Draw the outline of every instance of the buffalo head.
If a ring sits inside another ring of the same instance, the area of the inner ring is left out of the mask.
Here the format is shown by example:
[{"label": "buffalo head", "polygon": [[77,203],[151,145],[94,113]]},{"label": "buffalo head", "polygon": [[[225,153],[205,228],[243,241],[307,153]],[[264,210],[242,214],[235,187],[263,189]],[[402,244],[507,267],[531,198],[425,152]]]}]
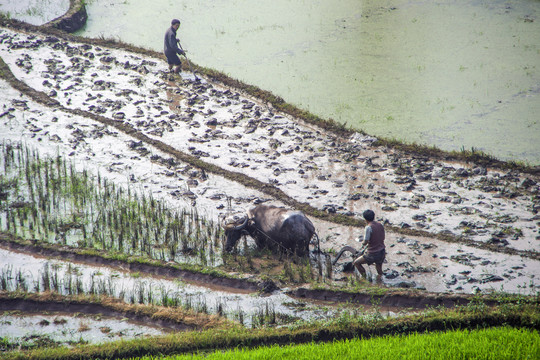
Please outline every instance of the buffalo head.
[{"label": "buffalo head", "polygon": [[244,213],[239,214],[234,214],[227,217],[223,220],[222,225],[224,229],[226,237],[225,247],[225,251],[230,252],[236,244],[246,229],[248,222],[248,216]]}]

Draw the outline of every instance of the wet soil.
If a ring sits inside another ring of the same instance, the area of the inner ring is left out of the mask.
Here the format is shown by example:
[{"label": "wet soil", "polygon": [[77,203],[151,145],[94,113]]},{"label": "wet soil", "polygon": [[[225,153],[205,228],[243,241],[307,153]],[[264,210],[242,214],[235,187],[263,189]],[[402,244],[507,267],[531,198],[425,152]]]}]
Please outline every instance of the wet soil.
[{"label": "wet soil", "polygon": [[49,246],[45,246],[38,244],[21,244],[8,234],[0,233],[0,247],[17,252],[36,255],[49,258],[53,257],[66,261],[71,261],[75,263],[81,263],[92,265],[106,266],[113,269],[117,269],[123,272],[138,272],[158,277],[177,278],[194,285],[207,287],[215,290],[224,291],[235,293],[248,293],[262,290],[262,284],[258,283],[253,280],[245,279],[238,279],[230,277],[220,277],[199,272],[180,269],[172,264],[168,264],[163,262],[159,265],[151,265],[136,261],[126,261],[116,260],[97,255],[82,254],[76,249],[65,247]]},{"label": "wet soil", "polygon": [[[535,276],[539,271],[540,182],[537,175],[476,164],[445,161],[377,145],[377,138],[352,132],[335,133],[279,111],[272,105],[205,77],[198,81],[189,72],[176,77],[166,72],[166,64],[148,52],[127,52],[114,45],[109,48],[57,35],[35,35],[3,28],[1,34],[0,53],[5,64],[4,75],[10,83],[2,83],[4,112],[1,118],[5,126],[4,141],[24,140],[43,151],[66,154],[82,167],[91,167],[120,184],[143,188],[174,205],[190,204],[217,221],[233,207],[241,211],[263,201],[301,209],[314,219],[324,252],[335,252],[345,245],[356,246],[364,224],[360,215],[363,209],[372,208],[387,228],[388,268],[383,284],[422,288],[432,291],[474,292],[499,288],[513,292],[536,291]],[[523,283],[532,283],[531,289],[523,290]],[[335,278],[339,281],[340,271],[336,268]]]},{"label": "wet soil", "polygon": [[[41,256],[49,258],[53,257],[63,261],[71,261],[88,265],[98,265],[124,272],[141,273],[155,278],[176,279],[180,277],[193,285],[200,286],[218,291],[223,291],[240,294],[248,294],[255,291],[272,293],[282,291],[271,281],[257,281],[253,279],[232,279],[188,272],[189,276],[183,277],[186,273],[165,264],[155,265],[117,261],[111,261],[99,256],[82,255],[76,254],[76,249],[65,248],[61,249],[47,248],[30,244],[20,244],[4,234],[0,234],[1,247],[12,251]],[[468,294],[438,293],[416,290],[401,290],[397,289],[378,292],[376,286],[367,287],[366,290],[353,292],[336,289],[311,289],[300,284],[283,289],[286,294],[299,300],[322,301],[335,305],[341,303],[374,306],[382,306],[386,310],[396,312],[405,310],[420,309],[439,306],[452,307],[459,305],[466,305],[479,296]],[[483,297],[483,302],[489,306],[494,305],[498,302],[490,298]],[[257,263],[262,267],[268,266],[268,262],[258,259]],[[47,310],[54,311],[62,311],[55,307]],[[272,262],[276,269],[283,267]],[[6,310],[23,310],[16,308],[10,308]],[[106,313],[105,315],[115,316],[117,315]]]},{"label": "wet soil", "polygon": [[15,310],[31,314],[40,314],[46,312],[51,312],[61,314],[71,314],[71,316],[80,313],[98,315],[120,319],[127,318],[135,323],[158,327],[164,330],[175,331],[191,331],[198,328],[191,324],[185,324],[180,322],[176,322],[171,319],[157,319],[150,316],[143,315],[130,311],[119,311],[102,304],[82,303],[76,303],[65,300],[55,301],[43,301],[24,299],[12,299],[0,298],[0,311],[13,311]]},{"label": "wet soil", "polygon": [[[343,292],[327,290],[320,290],[301,288],[289,292],[289,295],[299,298],[305,298],[336,302],[345,302],[364,305],[379,305],[384,307],[388,307],[406,309],[423,309],[440,306],[450,308],[457,306],[466,305],[471,302],[472,297],[464,294],[447,294],[420,292],[394,291],[381,295]],[[484,300],[484,303],[489,306],[497,304],[497,302],[492,300]]]}]

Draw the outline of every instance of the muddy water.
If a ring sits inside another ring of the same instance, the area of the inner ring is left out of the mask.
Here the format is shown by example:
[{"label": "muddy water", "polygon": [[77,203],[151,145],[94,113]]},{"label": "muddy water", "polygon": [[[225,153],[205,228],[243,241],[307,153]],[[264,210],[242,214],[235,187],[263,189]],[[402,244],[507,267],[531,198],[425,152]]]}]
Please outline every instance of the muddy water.
[{"label": "muddy water", "polygon": [[540,4],[536,1],[462,1],[413,2],[406,0],[380,1],[342,0],[337,7],[331,0],[297,2],[288,0],[250,2],[246,0],[222,1],[183,1],[160,0],[156,2],[112,0],[87,1],[89,20],[81,35],[117,39],[161,51],[163,33],[173,16],[182,19],[180,37],[192,60],[273,92],[298,105],[326,118],[333,118],[371,134],[437,146],[446,150],[479,149],[504,159],[516,159],[540,164],[540,124],[536,115],[540,110]]},{"label": "muddy water", "polygon": [[28,23],[36,25],[41,25],[50,21],[66,13],[69,10],[70,0],[2,0],[0,3],[0,12],[6,14],[8,17],[27,22]]},{"label": "muddy water", "polygon": [[100,316],[87,316],[81,313],[75,315],[69,313],[23,314],[16,312],[5,312],[0,319],[0,336],[14,342],[30,344],[45,340],[50,340],[67,345],[80,342],[99,343],[124,339],[130,339],[145,336],[162,335],[166,333],[160,329],[129,321],[125,319],[118,319]]},{"label": "muddy water", "polygon": [[[6,50],[11,42],[25,41],[24,36],[5,31],[2,56],[20,78],[34,88],[47,92],[51,74],[43,59],[57,58],[66,77],[56,85],[67,90],[57,93],[57,99],[69,107],[96,109],[103,106],[102,96],[111,101],[128,102],[120,109],[139,131],[157,136],[160,140],[176,149],[205,153],[204,158],[221,167],[234,171],[241,170],[261,181],[277,184],[293,197],[323,210],[328,203],[338,209],[341,204],[358,216],[365,207],[373,208],[392,224],[429,228],[431,233],[446,230],[462,234],[461,222],[466,221],[478,231],[474,236],[474,241],[488,241],[503,231],[514,231],[499,225],[488,225],[509,220],[524,235],[510,238],[507,246],[518,249],[536,249],[538,233],[531,210],[536,206],[529,195],[506,200],[490,190],[482,190],[482,176],[471,176],[464,184],[461,178],[443,175],[461,164],[422,164],[429,176],[419,181],[414,191],[404,189],[397,171],[389,170],[396,160],[381,149],[371,149],[365,144],[370,143],[370,137],[354,136],[352,144],[363,155],[348,166],[345,152],[334,152],[331,138],[277,114],[270,115],[267,107],[261,106],[259,116],[254,105],[249,110],[249,100],[239,98],[216,87],[204,84],[197,90],[190,84],[179,87],[171,82],[163,83],[160,73],[167,65],[144,60],[150,72],[139,78],[142,91],[130,95],[129,100],[120,94],[132,86],[133,73],[126,73],[123,63],[143,60],[117,50],[96,49],[94,64],[84,70],[89,76],[76,83],[67,80],[67,75],[75,78],[78,70],[71,66],[70,56],[42,44],[39,51]],[[152,160],[153,153],[165,158],[169,156],[153,148],[144,149],[145,154],[130,146],[133,140],[128,135],[105,129],[88,119],[77,116],[52,116],[50,110],[24,99],[28,111],[14,111],[3,118],[6,131],[2,133],[4,139],[18,140],[22,138],[42,153],[69,155],[81,168],[104,174],[114,182],[152,193],[175,207],[185,203],[193,206],[192,196],[183,198],[189,175],[189,166],[181,163],[174,167]],[[507,257],[511,262],[502,264],[497,254],[477,253],[469,248],[462,254],[457,246],[439,245],[436,254],[444,262],[432,264],[436,271],[427,272],[429,279],[415,280],[418,272],[425,272],[424,259],[415,264],[408,254],[427,253],[423,247],[398,243],[398,237],[388,240],[389,247],[396,242],[404,254],[389,254],[390,268],[399,270],[398,274],[431,291],[466,291],[497,289],[504,285],[504,291],[517,292],[537,288],[538,284],[529,284],[538,272],[538,261],[519,262],[518,256]],[[232,196],[234,205],[247,210],[255,200],[266,200],[266,195],[210,174],[207,179],[196,175],[199,185],[190,187],[196,195],[196,207],[203,213],[215,219],[228,208],[227,198]],[[321,246],[327,251],[339,249],[356,238],[361,229],[352,232],[331,224],[315,225],[320,230]],[[489,170],[486,177],[490,184],[505,187],[528,183],[523,179],[503,180],[507,175]],[[170,102],[184,106],[179,115],[181,121],[164,120],[163,108],[170,109]],[[20,94],[0,82],[8,109]],[[99,60],[104,54],[113,55],[120,62],[110,69],[103,68]],[[207,100],[191,105],[179,97],[195,93]],[[94,73],[111,85],[110,91],[94,86]],[[246,130],[254,118],[267,117],[272,121],[258,121],[258,128],[246,135]],[[209,135],[207,126],[211,116],[215,116],[215,130]],[[299,135],[303,149],[290,152],[298,144],[293,132]],[[270,152],[277,138],[282,145],[275,154]],[[363,200],[349,200],[348,195],[358,193]],[[110,108],[104,113],[113,118],[117,110]],[[18,63],[20,57],[29,68],[22,70]],[[456,263],[472,268],[455,270]],[[413,199],[418,196],[425,199],[418,205]],[[32,113],[32,122],[25,121],[27,113]],[[415,221],[415,215],[425,218],[422,222]],[[458,278],[453,278],[459,271],[465,272]],[[239,114],[245,119],[237,124]],[[179,94],[177,100],[170,94]],[[146,116],[147,121],[138,121]]]},{"label": "muddy water", "polygon": [[[239,321],[248,327],[256,324],[259,314],[275,314],[278,323],[287,323],[291,321],[323,319],[337,315],[341,312],[337,307],[327,306],[320,306],[315,303],[297,300],[278,290],[268,295],[236,293],[221,291],[212,288],[194,285],[175,280],[145,276],[138,273],[127,273],[120,270],[102,266],[94,266],[51,259],[15,252],[0,248],[0,282],[4,290],[12,291],[19,290],[37,292],[45,290],[46,282],[50,288],[62,294],[92,293],[121,298],[130,303],[161,304],[162,298],[178,299],[178,303],[200,312],[217,313],[219,309],[227,318]],[[393,309],[385,307],[380,309],[385,316],[397,316]],[[351,311],[359,311],[357,306]]]}]

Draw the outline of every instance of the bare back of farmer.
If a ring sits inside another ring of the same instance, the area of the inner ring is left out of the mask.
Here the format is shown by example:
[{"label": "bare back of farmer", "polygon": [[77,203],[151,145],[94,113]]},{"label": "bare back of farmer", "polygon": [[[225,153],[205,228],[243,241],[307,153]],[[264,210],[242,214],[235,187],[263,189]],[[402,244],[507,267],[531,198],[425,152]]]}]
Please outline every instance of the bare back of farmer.
[{"label": "bare back of farmer", "polygon": [[177,30],[180,26],[180,21],[177,19],[173,19],[171,22],[171,27],[168,28],[165,34],[164,41],[164,53],[167,59],[169,66],[170,71],[174,70],[175,73],[179,73],[181,68],[181,63],[180,59],[177,55],[184,55],[184,51],[178,46],[178,41],[176,37]]},{"label": "bare back of farmer", "polygon": [[361,247],[367,247],[367,249],[363,255],[354,260],[354,265],[361,275],[366,279],[366,272],[362,265],[363,264],[369,265],[375,263],[375,265],[379,281],[383,274],[382,267],[386,255],[384,242],[385,238],[385,231],[383,225],[374,220],[375,215],[372,210],[367,210],[362,214],[367,223],[365,230],[364,240]]}]

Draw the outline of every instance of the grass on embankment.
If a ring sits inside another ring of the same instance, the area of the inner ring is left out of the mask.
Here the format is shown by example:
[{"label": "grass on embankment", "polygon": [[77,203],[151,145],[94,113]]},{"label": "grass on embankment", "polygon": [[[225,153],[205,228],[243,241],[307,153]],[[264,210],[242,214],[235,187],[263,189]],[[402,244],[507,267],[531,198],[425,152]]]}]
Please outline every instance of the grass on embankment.
[{"label": "grass on embankment", "polygon": [[162,357],[144,357],[138,359],[145,360],[164,359],[168,360],[201,359],[213,360],[222,359],[296,359],[369,359],[467,359],[471,358],[490,359],[540,359],[540,335],[537,330],[502,327],[476,330],[461,330],[423,334],[414,333],[407,335],[389,336],[367,339],[338,340],[331,343],[295,345],[262,347],[254,349],[235,349],[224,352],[218,351],[209,354],[185,355]]},{"label": "grass on embankment", "polygon": [[[323,321],[300,323],[287,327],[251,329],[240,328],[215,329],[177,333],[165,336],[152,337],[94,345],[82,345],[69,348],[65,347],[36,349],[29,351],[12,351],[0,353],[0,357],[7,360],[23,359],[56,360],[116,359],[149,356],[161,356],[233,349],[255,348],[263,346],[302,344],[360,338],[366,339],[392,335],[461,330],[476,330],[504,326],[510,326],[517,329],[526,328],[536,332],[540,331],[540,311],[536,299],[524,298],[522,302],[502,302],[497,307],[488,307],[482,302],[457,307],[453,309],[433,308],[418,314],[397,318],[385,319],[378,315],[357,318],[344,315]],[[503,341],[500,346],[505,346]]]}]

